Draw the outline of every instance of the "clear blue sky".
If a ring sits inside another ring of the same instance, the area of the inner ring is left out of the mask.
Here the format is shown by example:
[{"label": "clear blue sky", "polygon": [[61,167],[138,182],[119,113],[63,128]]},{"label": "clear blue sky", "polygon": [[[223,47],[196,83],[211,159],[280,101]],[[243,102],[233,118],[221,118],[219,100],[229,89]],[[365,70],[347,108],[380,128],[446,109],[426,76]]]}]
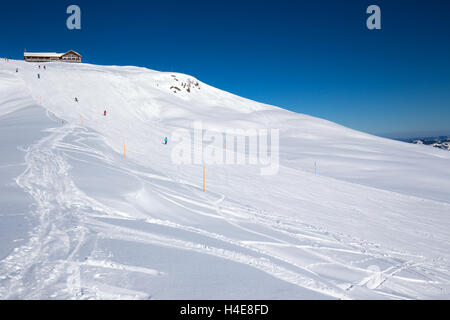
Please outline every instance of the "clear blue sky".
[{"label": "clear blue sky", "polygon": [[[0,8],[0,55],[22,59],[24,47],[29,51],[51,51],[62,52],[73,49],[81,53],[85,62],[97,64],[131,65],[144,66],[155,70],[184,72],[214,86],[251,99],[330,120],[369,133],[401,137],[419,134],[450,134],[450,0],[417,1],[398,0],[382,1],[375,0],[285,1],[214,0],[176,1],[91,1],[25,1],[3,1]],[[66,8],[71,4],[79,4],[82,14],[82,29],[73,31],[66,29]],[[382,17],[382,30],[369,31],[366,27],[366,8],[372,4],[380,5]]]}]

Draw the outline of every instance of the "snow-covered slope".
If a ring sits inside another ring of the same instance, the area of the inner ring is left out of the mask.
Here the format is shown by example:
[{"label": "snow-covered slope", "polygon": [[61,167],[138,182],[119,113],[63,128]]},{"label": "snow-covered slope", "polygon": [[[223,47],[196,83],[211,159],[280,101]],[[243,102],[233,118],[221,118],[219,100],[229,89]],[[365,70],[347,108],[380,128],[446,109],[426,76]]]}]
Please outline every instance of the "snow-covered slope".
[{"label": "snow-covered slope", "polygon": [[[269,299],[386,298],[450,298],[449,250],[450,236],[450,152],[384,139],[352,130],[327,121],[247,100],[209,86],[187,75],[154,71],[142,68],[50,63],[45,67],[19,61],[1,61],[0,66],[0,192],[0,228],[2,244],[0,251],[0,298],[136,298],[140,299],[191,298]],[[202,165],[175,165],[171,159],[172,133],[181,128],[190,129],[194,121],[201,121],[206,130],[224,131],[228,128],[280,129],[280,169],[276,175],[262,176],[257,165],[212,165],[206,167],[206,192],[202,191]],[[170,137],[168,146],[161,143],[165,136]]]}]

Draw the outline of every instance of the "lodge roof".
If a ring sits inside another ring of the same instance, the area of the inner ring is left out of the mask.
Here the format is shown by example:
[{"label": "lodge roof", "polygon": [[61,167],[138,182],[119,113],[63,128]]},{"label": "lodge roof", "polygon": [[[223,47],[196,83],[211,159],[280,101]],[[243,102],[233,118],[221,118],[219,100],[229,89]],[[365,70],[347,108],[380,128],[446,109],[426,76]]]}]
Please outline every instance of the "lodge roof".
[{"label": "lodge roof", "polygon": [[69,51],[64,53],[46,52],[37,53],[29,52],[24,52],[24,56],[27,57],[60,57],[68,53],[72,52],[81,57],[82,56],[78,53],[72,50]]},{"label": "lodge roof", "polygon": [[59,57],[63,54],[59,53],[53,53],[55,52],[47,53],[36,53],[26,52],[25,51],[24,56],[37,57]]}]

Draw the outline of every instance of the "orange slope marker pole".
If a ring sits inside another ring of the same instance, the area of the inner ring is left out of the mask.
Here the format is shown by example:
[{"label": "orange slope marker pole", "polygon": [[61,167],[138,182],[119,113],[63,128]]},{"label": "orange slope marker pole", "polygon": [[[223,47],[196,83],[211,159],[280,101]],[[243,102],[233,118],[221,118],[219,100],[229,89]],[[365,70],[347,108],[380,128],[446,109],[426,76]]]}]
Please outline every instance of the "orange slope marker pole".
[{"label": "orange slope marker pole", "polygon": [[203,166],[203,192],[205,192],[205,166]]}]

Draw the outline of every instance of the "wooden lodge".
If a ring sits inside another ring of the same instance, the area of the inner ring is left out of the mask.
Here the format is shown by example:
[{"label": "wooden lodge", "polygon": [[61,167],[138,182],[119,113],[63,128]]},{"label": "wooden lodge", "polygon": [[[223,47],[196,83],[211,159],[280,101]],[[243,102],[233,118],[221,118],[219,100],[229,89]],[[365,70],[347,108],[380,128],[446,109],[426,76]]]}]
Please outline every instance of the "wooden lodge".
[{"label": "wooden lodge", "polygon": [[24,57],[25,61],[32,62],[50,62],[54,61],[65,62],[70,62],[81,63],[81,58],[82,56],[76,52],[72,50],[69,51],[65,53],[38,53],[26,52],[24,53]]}]

